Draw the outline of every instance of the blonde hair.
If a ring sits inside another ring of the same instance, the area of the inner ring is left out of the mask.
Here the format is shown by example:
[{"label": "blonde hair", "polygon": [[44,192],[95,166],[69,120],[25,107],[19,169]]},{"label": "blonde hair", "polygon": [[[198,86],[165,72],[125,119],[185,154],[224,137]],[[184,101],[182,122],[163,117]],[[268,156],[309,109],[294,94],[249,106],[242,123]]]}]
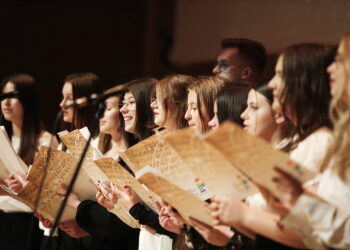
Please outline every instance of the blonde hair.
[{"label": "blonde hair", "polygon": [[[340,46],[342,46],[343,50],[343,60],[338,62],[344,65],[345,71],[345,79],[342,85],[342,89],[333,97],[330,108],[330,116],[334,124],[333,141],[325,157],[325,159],[321,167],[321,171],[324,171],[329,165],[332,162],[334,169],[342,180],[346,180],[346,171],[350,166],[350,99],[349,101],[350,93],[350,32],[344,34],[340,42]],[[347,96],[344,99],[344,93]]]}]

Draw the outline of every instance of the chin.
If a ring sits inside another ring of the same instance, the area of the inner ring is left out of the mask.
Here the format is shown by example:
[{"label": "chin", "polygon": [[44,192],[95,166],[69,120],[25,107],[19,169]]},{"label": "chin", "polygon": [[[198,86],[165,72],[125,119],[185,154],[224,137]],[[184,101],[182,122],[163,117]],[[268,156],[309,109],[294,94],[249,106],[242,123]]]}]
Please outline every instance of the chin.
[{"label": "chin", "polygon": [[67,118],[69,117],[65,117],[64,116],[63,121],[67,123],[72,123],[73,122],[72,119]]},{"label": "chin", "polygon": [[164,125],[162,121],[156,120],[154,122],[157,126],[161,126],[160,127]]},{"label": "chin", "polygon": [[108,130],[101,127],[100,128],[100,132],[105,133],[103,134],[107,134],[108,131],[106,131]]},{"label": "chin", "polygon": [[135,127],[130,125],[125,125],[125,131],[130,133],[134,133],[135,129]]}]

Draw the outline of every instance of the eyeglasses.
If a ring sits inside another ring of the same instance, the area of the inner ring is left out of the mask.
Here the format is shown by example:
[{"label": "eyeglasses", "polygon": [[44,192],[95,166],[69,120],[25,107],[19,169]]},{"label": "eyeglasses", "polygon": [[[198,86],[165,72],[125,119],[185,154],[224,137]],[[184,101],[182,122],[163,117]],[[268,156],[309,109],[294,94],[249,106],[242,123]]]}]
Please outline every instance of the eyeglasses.
[{"label": "eyeglasses", "polygon": [[230,64],[222,62],[217,62],[217,64],[215,66],[216,68],[217,66],[220,72],[226,72],[230,70],[228,69],[232,66]]},{"label": "eyeglasses", "polygon": [[136,110],[136,101],[134,100],[130,100],[128,101],[123,101],[119,104],[120,108],[125,107],[129,110]]},{"label": "eyeglasses", "polygon": [[151,97],[151,103],[154,103],[157,107],[159,103],[158,102],[157,98],[153,97],[152,99]]}]

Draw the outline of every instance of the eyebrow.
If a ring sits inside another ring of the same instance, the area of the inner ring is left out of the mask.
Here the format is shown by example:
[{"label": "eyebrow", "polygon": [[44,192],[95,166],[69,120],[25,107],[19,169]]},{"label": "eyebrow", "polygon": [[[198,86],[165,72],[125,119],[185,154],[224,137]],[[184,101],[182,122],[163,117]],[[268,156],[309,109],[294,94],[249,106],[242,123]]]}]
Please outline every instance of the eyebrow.
[{"label": "eyebrow", "polygon": [[105,104],[114,104],[114,102],[112,101],[105,101]]},{"label": "eyebrow", "polygon": [[228,63],[229,61],[225,59],[220,59],[218,60],[217,61],[217,62],[224,63]]},{"label": "eyebrow", "polygon": [[257,104],[259,102],[255,101],[251,101],[251,102],[248,103],[250,104]]},{"label": "eyebrow", "polygon": [[134,98],[136,97],[127,97],[129,98],[124,98],[124,100],[136,99]]}]

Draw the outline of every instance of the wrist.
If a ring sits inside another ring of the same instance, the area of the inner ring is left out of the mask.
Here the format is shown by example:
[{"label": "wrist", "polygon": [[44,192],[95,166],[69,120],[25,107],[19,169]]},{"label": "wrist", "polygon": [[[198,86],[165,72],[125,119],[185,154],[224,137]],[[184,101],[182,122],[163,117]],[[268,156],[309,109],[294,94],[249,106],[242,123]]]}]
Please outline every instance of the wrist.
[{"label": "wrist", "polygon": [[130,211],[131,208],[135,206],[135,205],[139,203],[139,201],[136,201],[136,202],[132,200],[131,201],[124,205],[126,205],[126,207],[125,207],[127,211]]},{"label": "wrist", "polygon": [[249,214],[250,214],[248,210],[251,208],[242,202],[240,206],[239,217],[240,219],[238,221],[238,226],[244,227],[250,223],[250,218]]},{"label": "wrist", "polygon": [[77,201],[74,201],[73,205],[72,203],[72,208],[77,209],[81,202],[80,200],[75,200]]}]

